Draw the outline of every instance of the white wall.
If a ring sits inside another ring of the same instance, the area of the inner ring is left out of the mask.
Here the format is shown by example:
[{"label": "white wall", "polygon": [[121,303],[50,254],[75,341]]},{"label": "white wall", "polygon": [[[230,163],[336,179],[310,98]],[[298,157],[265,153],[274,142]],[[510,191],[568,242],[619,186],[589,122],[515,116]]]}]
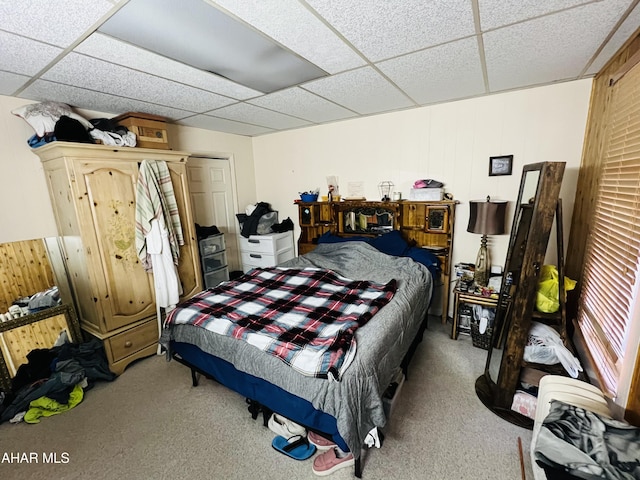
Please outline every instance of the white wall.
[{"label": "white wall", "polygon": [[34,134],[33,129],[22,119],[10,113],[12,109],[31,102],[12,97],[0,96],[0,143],[2,147],[0,158],[0,243],[55,236],[57,233],[43,169],[38,157],[31,152],[26,140]]},{"label": "white wall", "polygon": [[[591,80],[571,82],[329,124],[251,138],[181,126],[169,126],[169,136],[172,148],[202,155],[231,156],[236,172],[239,209],[258,201],[267,201],[280,212],[280,219],[290,216],[297,226],[297,210],[293,203],[300,191],[317,187],[326,190],[326,175],[338,175],[342,194],[347,194],[347,182],[364,181],[366,198],[379,199],[378,182],[391,179],[406,198],[413,183],[418,178],[434,178],[445,183],[447,191],[461,202],[457,210],[453,262],[474,261],[479,245],[479,236],[466,232],[469,200],[490,196],[512,201],[516,199],[522,165],[542,161],[567,161],[562,193],[565,209],[565,239],[568,235],[588,108]],[[0,137],[3,147],[0,159],[0,243],[55,235],[55,226],[41,164],[25,142],[34,133],[26,122],[10,113],[11,109],[29,102],[15,97],[0,96]],[[514,154],[514,175],[505,177],[488,177],[488,156]],[[494,263],[502,264],[506,253],[508,235],[490,238]],[[95,112],[82,112],[88,118],[103,116]]]},{"label": "white wall", "polygon": [[[0,243],[55,236],[57,233],[43,169],[38,157],[32,153],[27,141],[34,133],[31,127],[22,119],[9,113],[16,107],[33,102],[15,97],[0,96],[0,140],[2,147],[0,158]],[[247,137],[175,125],[168,125],[168,134],[171,147],[175,150],[182,150],[195,154],[231,157],[239,180],[236,188],[240,204],[256,203],[253,159],[251,138]],[[112,117],[113,115],[83,110],[77,111],[86,118]]]},{"label": "white wall", "polygon": [[[468,200],[487,197],[515,201],[517,197],[522,165],[544,161],[567,161],[561,194],[564,208],[564,238],[568,238],[589,103],[591,80],[581,80],[369,117],[256,137],[253,142],[256,174],[257,200],[271,203],[283,219],[289,215],[297,226],[297,210],[293,203],[300,191],[319,187],[325,195],[327,175],[338,175],[341,194],[346,195],[348,182],[364,182],[366,199],[377,201],[380,197],[377,186],[382,181],[391,180],[404,197],[408,197],[410,187],[416,179],[431,178],[444,182],[446,190],[461,202],[457,207],[453,262],[474,262],[480,243],[480,236],[465,232],[468,221]],[[488,177],[489,156],[514,154],[513,176]],[[504,264],[509,235],[490,237],[493,264]],[[512,204],[506,226],[511,226]]]}]

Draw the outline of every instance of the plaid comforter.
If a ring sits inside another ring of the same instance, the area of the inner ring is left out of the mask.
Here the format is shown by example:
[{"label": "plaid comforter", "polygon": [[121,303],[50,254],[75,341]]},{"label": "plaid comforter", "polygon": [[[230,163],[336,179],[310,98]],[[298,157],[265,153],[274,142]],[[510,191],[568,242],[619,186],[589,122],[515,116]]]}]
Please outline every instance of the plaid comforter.
[{"label": "plaid comforter", "polygon": [[213,289],[206,290],[183,303],[169,314],[167,321],[168,325],[189,324],[242,340],[279,358],[303,375],[339,380],[355,356],[356,346],[354,334],[357,328],[365,324],[381,308],[391,300],[397,288],[397,282],[392,280],[386,284],[350,280],[330,270],[314,268],[294,269],[273,267],[253,269],[236,281],[226,282]]}]

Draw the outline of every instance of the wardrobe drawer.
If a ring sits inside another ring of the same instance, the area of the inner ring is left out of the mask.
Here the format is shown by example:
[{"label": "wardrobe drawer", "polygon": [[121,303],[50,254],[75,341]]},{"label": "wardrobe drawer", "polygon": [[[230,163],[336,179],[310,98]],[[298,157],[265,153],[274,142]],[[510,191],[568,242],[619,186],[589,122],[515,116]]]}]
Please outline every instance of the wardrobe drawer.
[{"label": "wardrobe drawer", "polygon": [[157,320],[154,318],[143,324],[121,333],[113,336],[107,339],[114,361],[115,362],[157,342],[159,337]]}]

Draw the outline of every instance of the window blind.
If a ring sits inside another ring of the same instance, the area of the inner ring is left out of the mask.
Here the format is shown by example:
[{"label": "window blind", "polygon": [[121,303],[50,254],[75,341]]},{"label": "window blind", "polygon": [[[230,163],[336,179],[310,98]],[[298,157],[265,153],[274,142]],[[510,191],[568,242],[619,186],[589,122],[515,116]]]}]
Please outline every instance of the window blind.
[{"label": "window blind", "polygon": [[589,239],[586,250],[580,306],[578,312],[578,324],[600,377],[601,387],[609,397],[616,398],[621,366],[634,299],[635,287],[639,272],[640,242],[640,66],[636,66],[613,86],[611,106],[603,152],[603,166],[598,188]]}]

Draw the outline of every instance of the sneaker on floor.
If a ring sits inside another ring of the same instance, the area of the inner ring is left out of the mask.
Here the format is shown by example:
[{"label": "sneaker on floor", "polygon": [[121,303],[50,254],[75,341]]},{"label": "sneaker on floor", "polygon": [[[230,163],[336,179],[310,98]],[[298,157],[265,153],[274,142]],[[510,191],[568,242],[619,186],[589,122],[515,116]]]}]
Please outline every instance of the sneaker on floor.
[{"label": "sneaker on floor", "polygon": [[310,430],[308,434],[308,439],[311,444],[315,445],[318,451],[325,451],[331,449],[337,445],[332,441]]},{"label": "sneaker on floor", "polygon": [[284,417],[274,413],[270,418],[268,422],[268,428],[278,435],[288,439],[297,435],[306,436],[306,429],[300,425]]},{"label": "sneaker on floor", "polygon": [[344,458],[338,458],[337,448],[332,448],[314,458],[312,469],[314,474],[321,476],[329,475],[340,469],[352,466],[354,465],[355,461],[352,453],[348,453]]}]

